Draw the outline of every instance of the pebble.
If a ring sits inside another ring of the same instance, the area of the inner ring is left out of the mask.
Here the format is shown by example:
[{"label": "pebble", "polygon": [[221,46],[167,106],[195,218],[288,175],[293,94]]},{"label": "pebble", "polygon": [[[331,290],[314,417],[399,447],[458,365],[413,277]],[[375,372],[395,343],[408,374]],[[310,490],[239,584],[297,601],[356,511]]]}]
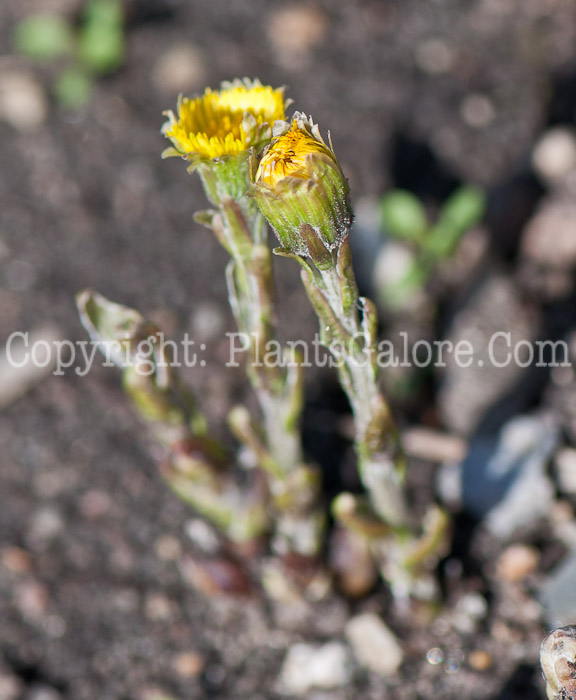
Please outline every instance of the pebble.
[{"label": "pebble", "polygon": [[535,171],[545,181],[553,185],[563,181],[570,173],[576,169],[576,130],[566,127],[555,127],[545,132],[534,147],[532,158],[532,163]]},{"label": "pebble", "polygon": [[180,43],[170,48],[159,57],[153,69],[152,76],[153,83],[158,90],[165,93],[191,92],[200,89],[206,81],[206,62],[203,54],[199,48],[189,43]]},{"label": "pebble", "polygon": [[384,244],[377,254],[372,275],[372,284],[378,300],[386,308],[401,308],[405,310],[416,308],[421,302],[424,291],[418,288],[404,291],[400,299],[397,291],[412,270],[415,259],[413,252],[405,245],[399,242],[391,240]]},{"label": "pebble", "polygon": [[203,659],[197,654],[193,652],[185,652],[175,656],[172,661],[172,667],[177,675],[183,678],[192,678],[197,676],[204,668],[205,664]]},{"label": "pebble", "polygon": [[33,580],[28,580],[20,583],[16,593],[16,605],[18,609],[25,618],[32,620],[38,620],[43,618],[47,611],[49,603],[48,590],[38,582]]},{"label": "pebble", "polygon": [[571,197],[550,197],[545,199],[535,214],[526,225],[521,242],[522,254],[540,264],[564,269],[576,267],[576,204]]},{"label": "pebble", "polygon": [[191,519],[185,525],[185,531],[190,540],[200,548],[203,552],[210,553],[215,553],[219,547],[219,541],[218,536],[213,528],[207,523],[200,519]]},{"label": "pebble", "polygon": [[519,582],[537,570],[540,560],[540,554],[536,548],[520,544],[508,546],[501,554],[496,564],[496,574],[499,579],[511,583],[515,583]]},{"label": "pebble", "polygon": [[350,682],[352,677],[352,666],[349,649],[341,642],[330,642],[322,646],[317,646],[301,643],[293,645],[289,650],[286,657],[280,674],[278,690],[283,693],[301,695],[314,688],[329,690],[344,686]]},{"label": "pebble", "polygon": [[31,687],[24,697],[24,700],[61,700],[62,696],[57,690],[51,687],[43,685],[36,685]]},{"label": "pebble", "polygon": [[26,73],[18,71],[0,73],[0,118],[19,132],[28,133],[36,131],[46,120],[48,113],[48,103],[47,98],[40,84],[31,76]]},{"label": "pebble", "polygon": [[267,24],[267,36],[274,50],[278,62],[284,67],[289,69],[298,68],[306,65],[311,60],[311,50],[323,41],[326,35],[328,24],[327,17],[321,9],[307,4],[296,4],[275,11],[270,14]]},{"label": "pebble", "polygon": [[0,552],[0,561],[4,567],[13,573],[18,574],[22,574],[29,573],[32,568],[32,560],[29,554],[24,550],[18,547],[9,546],[4,548]]},{"label": "pebble", "polygon": [[351,645],[355,657],[362,666],[375,673],[384,677],[395,674],[403,662],[404,653],[395,635],[384,623],[379,616],[373,613],[364,613],[349,619],[345,629],[346,637]]},{"label": "pebble", "polygon": [[415,55],[415,61],[420,70],[430,75],[438,75],[447,73],[453,68],[456,56],[454,51],[450,46],[440,39],[429,39],[418,46]]},{"label": "pebble", "polygon": [[486,128],[494,121],[496,114],[495,108],[493,103],[486,95],[480,94],[470,94],[464,99],[460,107],[460,114],[463,121],[469,126],[473,128],[480,129]]},{"label": "pebble", "polygon": [[182,555],[182,547],[180,542],[177,538],[170,535],[166,535],[158,538],[154,543],[154,547],[157,557],[163,561],[176,561],[180,559]]},{"label": "pebble", "polygon": [[10,405],[26,394],[31,389],[50,375],[56,366],[58,354],[55,350],[55,344],[63,338],[61,333],[55,326],[47,326],[14,338],[0,355],[0,410]]},{"label": "pebble", "polygon": [[174,614],[174,606],[170,599],[160,593],[152,593],[147,595],[145,601],[145,613],[147,618],[154,621],[166,621],[171,619]]},{"label": "pebble", "polygon": [[51,506],[47,506],[39,509],[34,515],[28,535],[32,544],[38,546],[42,546],[56,539],[64,530],[65,526],[65,522],[59,510]]},{"label": "pebble", "polygon": [[22,682],[17,677],[10,674],[3,669],[0,669],[0,700],[17,700],[21,697],[22,687]]}]

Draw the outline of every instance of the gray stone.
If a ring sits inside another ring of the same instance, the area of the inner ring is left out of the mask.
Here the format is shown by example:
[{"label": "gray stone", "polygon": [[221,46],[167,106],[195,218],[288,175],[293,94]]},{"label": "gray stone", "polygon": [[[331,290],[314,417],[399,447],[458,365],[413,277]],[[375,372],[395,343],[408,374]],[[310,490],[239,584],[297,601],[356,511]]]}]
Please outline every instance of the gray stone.
[{"label": "gray stone", "polygon": [[553,499],[553,489],[545,468],[558,442],[559,434],[557,422],[551,415],[541,414],[530,416],[521,416],[506,423],[498,436],[482,437],[472,441],[468,455],[463,464],[463,505],[466,510],[477,517],[484,519],[489,530],[498,537],[507,538],[520,528],[531,524],[548,512]]},{"label": "gray stone", "polygon": [[404,660],[404,653],[394,634],[384,623],[379,616],[372,613],[363,613],[349,620],[346,626],[346,636],[353,649],[354,656],[361,665],[371,671],[385,677],[395,674]]},{"label": "gray stone", "polygon": [[576,618],[576,552],[572,552],[552,573],[549,579],[540,592],[540,601],[544,607],[547,621],[553,628],[573,623]]}]

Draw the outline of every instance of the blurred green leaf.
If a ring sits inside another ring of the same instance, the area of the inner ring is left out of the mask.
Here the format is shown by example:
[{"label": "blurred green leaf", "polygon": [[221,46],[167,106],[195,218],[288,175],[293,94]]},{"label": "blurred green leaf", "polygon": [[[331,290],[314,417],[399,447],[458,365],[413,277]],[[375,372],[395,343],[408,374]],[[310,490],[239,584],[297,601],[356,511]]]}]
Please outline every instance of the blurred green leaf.
[{"label": "blurred green leaf", "polygon": [[417,197],[408,191],[402,190],[392,190],[383,197],[381,204],[381,222],[386,231],[391,235],[404,240],[415,241],[421,240],[428,226],[425,209]]},{"label": "blurred green leaf", "polygon": [[73,48],[74,40],[72,30],[63,18],[56,15],[34,15],[24,19],[16,26],[14,36],[15,48],[20,53],[41,60],[49,60],[70,54]]},{"label": "blurred green leaf", "polygon": [[75,109],[81,107],[89,101],[92,89],[92,80],[88,74],[82,69],[78,67],[71,67],[61,73],[54,86],[54,90],[55,96],[60,105],[68,108]]},{"label": "blurred green leaf", "polygon": [[485,208],[485,195],[480,189],[472,187],[462,187],[455,192],[446,202],[442,208],[437,222],[430,231],[425,244],[426,252],[436,257],[443,259],[452,255],[463,235],[482,219]]},{"label": "blurred green leaf", "polygon": [[84,20],[87,25],[100,24],[118,28],[122,27],[123,21],[123,12],[121,0],[89,0],[86,4],[84,15]]},{"label": "blurred green leaf", "polygon": [[98,74],[106,74],[114,71],[122,65],[125,55],[125,44],[122,7],[119,0],[91,0],[87,6],[84,23],[78,37],[78,52],[80,60],[91,70]]},{"label": "blurred green leaf", "polygon": [[485,209],[485,194],[478,188],[465,186],[460,188],[453,194],[449,198],[445,203],[440,211],[439,222],[449,224],[460,229],[467,230],[476,224],[483,216]]}]

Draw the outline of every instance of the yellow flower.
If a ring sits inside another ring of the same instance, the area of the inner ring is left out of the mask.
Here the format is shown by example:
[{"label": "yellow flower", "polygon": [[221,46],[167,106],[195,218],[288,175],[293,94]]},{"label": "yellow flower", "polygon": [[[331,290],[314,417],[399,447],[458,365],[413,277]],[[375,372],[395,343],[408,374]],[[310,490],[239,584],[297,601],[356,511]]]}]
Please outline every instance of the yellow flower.
[{"label": "yellow flower", "polygon": [[286,177],[306,178],[310,177],[307,166],[307,156],[319,153],[334,157],[333,155],[323,142],[314,137],[299,125],[298,120],[294,119],[290,128],[273,143],[261,159],[255,178],[255,182],[264,183],[273,187],[282,179]]},{"label": "yellow flower", "polygon": [[257,80],[244,79],[222,84],[222,88],[215,92],[208,88],[201,97],[193,99],[183,98],[178,101],[178,118],[171,112],[166,112],[169,119],[163,129],[164,135],[171,140],[177,153],[170,152],[169,154],[176,155],[198,156],[210,159],[242,153],[258,143],[263,137],[263,127],[270,129],[275,121],[283,119],[285,107],[283,89],[275,89],[269,86],[264,86]]}]

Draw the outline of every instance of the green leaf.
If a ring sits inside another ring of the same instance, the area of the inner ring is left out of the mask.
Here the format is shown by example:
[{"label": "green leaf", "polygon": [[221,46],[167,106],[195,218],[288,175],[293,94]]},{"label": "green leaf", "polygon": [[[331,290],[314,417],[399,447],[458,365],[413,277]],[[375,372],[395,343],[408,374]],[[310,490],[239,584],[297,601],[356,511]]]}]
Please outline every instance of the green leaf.
[{"label": "green leaf", "polygon": [[83,24],[78,37],[78,52],[80,60],[91,70],[98,74],[106,74],[118,69],[124,60],[126,51],[123,24],[123,17],[121,3],[117,0],[91,0],[87,6]]},{"label": "green leaf", "polygon": [[471,187],[462,187],[455,192],[446,202],[442,208],[437,222],[430,231],[425,243],[426,252],[437,258],[445,259],[451,256],[455,250],[463,235],[482,218],[485,208],[485,196],[481,190]]},{"label": "green leaf", "polygon": [[122,5],[119,0],[89,0],[86,5],[84,16],[84,20],[86,25],[98,24],[121,29],[123,21],[123,14]]},{"label": "green leaf", "polygon": [[122,31],[114,31],[100,25],[96,25],[85,29],[79,36],[78,49],[80,60],[93,72],[100,75],[108,74],[118,69],[123,62],[125,54],[125,45]]},{"label": "green leaf", "polygon": [[83,70],[77,67],[71,67],[61,73],[54,86],[55,97],[60,105],[72,109],[76,109],[81,107],[89,101],[92,89],[92,80]]},{"label": "green leaf", "polygon": [[71,53],[74,41],[71,29],[64,19],[56,15],[42,15],[38,14],[25,18],[16,26],[14,36],[15,48],[20,53],[41,60],[51,60]]},{"label": "green leaf", "polygon": [[441,209],[438,223],[444,225],[448,225],[466,231],[476,224],[483,216],[485,209],[485,194],[478,188],[465,186],[458,189],[455,193],[450,196]]},{"label": "green leaf", "polygon": [[408,191],[402,190],[392,190],[383,197],[381,204],[381,222],[386,231],[391,235],[404,240],[415,241],[421,240],[427,228],[428,224],[425,209],[417,197]]}]

